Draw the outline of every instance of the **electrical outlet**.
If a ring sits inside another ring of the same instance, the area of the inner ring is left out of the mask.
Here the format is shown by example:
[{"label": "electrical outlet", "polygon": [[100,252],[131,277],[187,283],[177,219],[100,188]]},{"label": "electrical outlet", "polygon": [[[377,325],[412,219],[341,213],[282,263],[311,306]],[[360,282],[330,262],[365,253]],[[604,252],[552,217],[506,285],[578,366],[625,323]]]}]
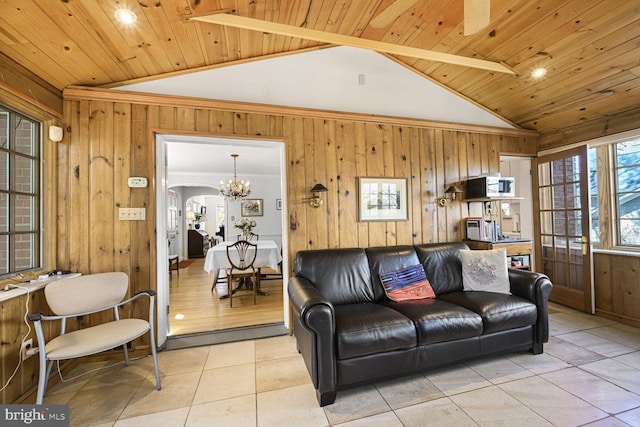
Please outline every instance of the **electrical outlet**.
[{"label": "electrical outlet", "polygon": [[22,343],[21,348],[21,360],[25,360],[32,355],[27,351],[32,348],[33,344],[33,339],[29,339]]}]

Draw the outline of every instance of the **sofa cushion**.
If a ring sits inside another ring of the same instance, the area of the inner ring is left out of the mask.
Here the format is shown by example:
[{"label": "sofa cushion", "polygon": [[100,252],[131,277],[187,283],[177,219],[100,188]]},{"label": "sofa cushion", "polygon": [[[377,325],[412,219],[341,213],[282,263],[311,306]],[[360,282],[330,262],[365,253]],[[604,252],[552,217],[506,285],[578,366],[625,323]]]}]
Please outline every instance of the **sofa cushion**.
[{"label": "sofa cushion", "polygon": [[375,247],[365,249],[371,273],[372,286],[374,291],[375,301],[387,301],[388,299],[380,279],[380,274],[383,273],[397,270],[420,263],[413,246],[391,246],[389,247]]},{"label": "sofa cushion", "polygon": [[423,268],[422,264],[418,264],[401,269],[380,274],[380,279],[387,295],[392,301],[399,301],[430,298],[435,298],[434,292],[430,285]]},{"label": "sofa cushion", "polygon": [[335,306],[337,359],[344,359],[396,350],[414,348],[417,344],[416,331],[412,321],[398,312],[379,304],[367,303]]},{"label": "sofa cushion", "polygon": [[510,294],[510,286],[507,267],[506,248],[499,248],[490,250],[459,250],[462,263],[463,289],[466,291],[481,291],[496,292]]},{"label": "sofa cushion", "polygon": [[537,319],[537,310],[534,304],[520,297],[500,293],[479,291],[468,291],[445,294],[439,297],[440,299],[466,308],[476,313],[481,316],[483,324],[483,334],[488,334],[535,324]]},{"label": "sofa cushion", "polygon": [[427,276],[437,296],[444,293],[462,291],[463,289],[462,274],[462,266],[459,253],[459,249],[469,249],[465,243],[459,242],[447,243],[423,244],[414,246],[419,262],[423,264]]},{"label": "sofa cushion", "polygon": [[426,299],[397,302],[386,302],[380,303],[399,312],[413,321],[416,326],[418,337],[418,345],[441,342],[480,336],[483,331],[483,323],[481,317],[472,311],[454,304],[436,299]]},{"label": "sofa cushion", "polygon": [[364,249],[354,248],[350,249],[330,249],[301,251],[295,254],[294,267],[295,275],[307,279],[318,289],[320,293],[334,305],[371,302],[374,298],[369,267]]}]

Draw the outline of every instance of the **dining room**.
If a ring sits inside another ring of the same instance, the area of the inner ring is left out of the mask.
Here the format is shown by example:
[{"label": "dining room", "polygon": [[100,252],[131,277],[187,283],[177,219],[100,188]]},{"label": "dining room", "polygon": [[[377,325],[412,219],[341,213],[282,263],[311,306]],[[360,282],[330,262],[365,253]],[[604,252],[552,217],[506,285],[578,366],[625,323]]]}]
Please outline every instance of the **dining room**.
[{"label": "dining room", "polygon": [[[163,135],[161,139],[166,148],[166,232],[168,239],[168,257],[178,257],[177,262],[169,264],[166,287],[168,303],[167,330],[168,346],[195,337],[197,343],[203,340],[236,340],[248,330],[269,334],[280,334],[284,332],[285,297],[283,290],[283,247],[286,243],[283,224],[283,190],[282,143],[267,141],[242,140],[188,135]],[[245,238],[257,247],[255,264],[258,280],[231,280],[231,298],[229,298],[227,275],[230,266],[226,248],[233,250],[232,244]],[[236,188],[232,191],[229,184],[236,182],[245,186],[244,193]],[[254,286],[257,292],[255,305],[253,298]]]}]

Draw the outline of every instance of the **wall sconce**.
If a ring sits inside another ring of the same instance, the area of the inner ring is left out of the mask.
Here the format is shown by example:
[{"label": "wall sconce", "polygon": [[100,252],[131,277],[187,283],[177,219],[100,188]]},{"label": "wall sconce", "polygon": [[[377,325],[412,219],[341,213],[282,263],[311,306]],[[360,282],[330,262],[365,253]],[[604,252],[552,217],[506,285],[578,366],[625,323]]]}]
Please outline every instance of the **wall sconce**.
[{"label": "wall sconce", "polygon": [[308,198],[303,198],[301,202],[309,202],[310,205],[315,208],[318,208],[323,205],[323,200],[320,196],[320,193],[327,192],[328,190],[323,184],[318,183],[311,189],[312,197]]},{"label": "wall sconce", "polygon": [[[456,200],[456,198],[457,194],[462,193],[461,189],[455,185],[450,185],[445,191],[445,196],[438,197],[437,200],[438,205],[442,207],[446,206],[449,202],[450,201]],[[450,194],[450,197],[446,196]]]}]

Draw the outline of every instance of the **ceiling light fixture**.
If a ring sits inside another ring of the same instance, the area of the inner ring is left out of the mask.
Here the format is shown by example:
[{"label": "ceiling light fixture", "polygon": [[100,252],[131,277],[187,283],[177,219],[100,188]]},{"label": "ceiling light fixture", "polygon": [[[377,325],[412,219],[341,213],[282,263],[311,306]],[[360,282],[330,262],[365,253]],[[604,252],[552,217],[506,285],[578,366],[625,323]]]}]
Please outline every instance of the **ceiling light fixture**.
[{"label": "ceiling light fixture", "polygon": [[543,67],[542,67],[534,69],[531,73],[531,76],[536,79],[538,79],[544,77],[547,73],[547,69]]},{"label": "ceiling light fixture", "polygon": [[115,18],[120,22],[127,25],[130,25],[136,22],[137,18],[137,15],[132,11],[128,9],[120,8],[121,9],[117,9],[114,13]]},{"label": "ceiling light fixture", "polygon": [[239,156],[238,154],[231,154],[234,160],[234,172],[233,179],[230,179],[226,185],[226,188],[224,181],[220,181],[220,195],[225,197],[226,199],[234,201],[240,198],[245,198],[250,195],[250,185],[249,181],[240,180],[242,181],[238,182],[237,178],[236,169],[236,161]]}]

